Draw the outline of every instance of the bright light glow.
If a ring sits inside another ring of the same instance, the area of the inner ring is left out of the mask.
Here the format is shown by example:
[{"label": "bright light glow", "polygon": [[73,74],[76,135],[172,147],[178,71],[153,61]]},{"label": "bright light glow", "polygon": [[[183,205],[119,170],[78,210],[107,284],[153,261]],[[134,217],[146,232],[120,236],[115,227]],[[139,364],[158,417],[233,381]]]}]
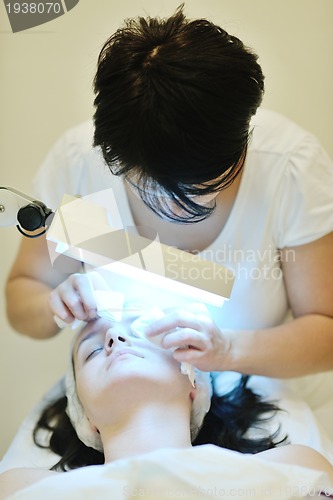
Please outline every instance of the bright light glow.
[{"label": "bright light glow", "polygon": [[204,302],[217,307],[222,307],[226,299],[223,297],[218,295],[184,283],[170,279],[130,265],[122,263],[118,261],[108,265],[108,270],[123,276],[155,287],[162,288],[170,292],[176,293],[192,299],[196,301]]},{"label": "bright light glow", "polygon": [[121,276],[132,282],[133,289],[137,284],[148,285],[152,290],[157,289],[170,292],[170,295],[183,297],[197,302],[201,302],[220,308],[230,296],[234,280],[233,272],[223,266],[167,245],[160,243],[157,233],[154,240],[148,239],[110,224],[107,206],[99,204],[99,199],[96,192],[96,199],[76,198],[65,196],[62,203],[57,212],[47,233],[50,257],[53,263],[60,253],[79,260],[92,269],[104,269]]}]

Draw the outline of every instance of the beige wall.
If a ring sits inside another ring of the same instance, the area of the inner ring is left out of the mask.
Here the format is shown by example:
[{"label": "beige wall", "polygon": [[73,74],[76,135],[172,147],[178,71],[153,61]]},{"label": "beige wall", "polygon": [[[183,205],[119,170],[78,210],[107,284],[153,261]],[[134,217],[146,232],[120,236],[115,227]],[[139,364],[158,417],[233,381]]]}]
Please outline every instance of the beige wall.
[{"label": "beige wall", "polygon": [[[181,2],[177,0],[82,0],[71,12],[46,25],[20,33],[12,34],[1,2],[0,9],[0,140],[1,146],[0,185],[11,185],[22,191],[29,192],[30,179],[49,148],[63,130],[91,116],[93,99],[91,87],[98,52],[103,42],[121,23],[124,18],[139,15],[169,15]],[[258,53],[266,76],[265,106],[286,114],[317,135],[333,157],[332,125],[333,107],[332,91],[333,87],[333,34],[332,30],[333,0],[187,0],[185,10],[189,17],[207,17],[241,38]],[[0,381],[0,456],[4,452],[23,417],[46,389],[63,373],[68,358],[67,347],[70,335],[67,331],[52,340],[34,341],[16,334],[6,322],[4,297],[1,291],[0,318]],[[2,290],[20,238],[15,228],[0,228],[0,277]]]}]

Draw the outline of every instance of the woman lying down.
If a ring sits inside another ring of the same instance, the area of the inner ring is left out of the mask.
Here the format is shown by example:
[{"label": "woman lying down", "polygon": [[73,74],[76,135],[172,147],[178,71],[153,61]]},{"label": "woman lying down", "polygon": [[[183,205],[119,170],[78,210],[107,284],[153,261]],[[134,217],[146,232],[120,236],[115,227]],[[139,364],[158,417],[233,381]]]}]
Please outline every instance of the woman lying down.
[{"label": "woman lying down", "polygon": [[[98,498],[103,498],[103,484],[105,498],[129,498],[135,496],[159,499],[172,497],[163,489],[163,480],[170,487],[174,483],[173,498],[190,498],[211,498],[213,488],[226,498],[238,497],[230,491],[242,488],[244,498],[247,485],[253,486],[253,479],[258,479],[253,496],[257,498],[293,498],[287,488],[288,476],[292,477],[293,486],[306,495],[306,488],[315,484],[318,493],[333,484],[333,468],[327,460],[317,452],[304,446],[286,445],[274,435],[251,438],[251,429],[260,427],[260,423],[278,409],[273,404],[263,401],[246,386],[247,377],[243,377],[239,385],[226,395],[217,396],[214,392],[209,374],[195,370],[193,384],[171,352],[151,342],[133,335],[132,320],[116,322],[100,318],[85,325],[76,336],[66,378],[66,394],[43,411],[34,431],[35,444],[47,447],[61,457],[50,471],[26,468],[9,470],[1,475],[2,499],[16,492],[15,498],[34,498],[41,498],[38,487],[51,481],[47,488],[47,498],[59,498],[60,475],[75,479],[74,483],[68,480],[60,498],[74,498],[70,493],[72,486],[77,492],[87,480]],[[277,482],[271,471],[273,462],[280,475]],[[263,490],[267,488],[280,488],[276,493]],[[93,472],[102,475],[95,484]],[[280,464],[289,464],[286,475]],[[99,468],[86,466],[105,464]],[[57,482],[51,480],[57,475]]]}]

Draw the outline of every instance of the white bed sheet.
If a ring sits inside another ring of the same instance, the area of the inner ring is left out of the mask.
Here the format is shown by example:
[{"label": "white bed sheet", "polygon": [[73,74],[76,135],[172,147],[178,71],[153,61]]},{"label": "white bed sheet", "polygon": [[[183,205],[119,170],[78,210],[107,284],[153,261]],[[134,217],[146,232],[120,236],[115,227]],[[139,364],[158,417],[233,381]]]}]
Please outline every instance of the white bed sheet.
[{"label": "white bed sheet", "polygon": [[208,445],[185,449],[164,449],[101,466],[90,467],[52,476],[11,496],[11,500],[33,500],[45,498],[49,500],[90,500],[95,497],[101,500],[124,500],[138,497],[151,500],[168,500],[172,498],[191,499],[204,499],[221,498],[225,499],[246,498],[254,498],[258,500],[288,500],[304,497],[308,494],[313,497],[316,492],[329,486],[328,479],[324,473],[291,465],[268,463],[256,456],[245,455]]},{"label": "white bed sheet", "polygon": [[[13,497],[24,500],[42,498],[47,492],[47,498],[75,499],[90,498],[92,494],[98,498],[122,499],[142,496],[149,499],[178,498],[172,495],[172,491],[180,491],[180,498],[214,498],[213,486],[228,492],[217,498],[237,498],[236,489],[248,489],[256,492],[255,498],[261,499],[286,498],[300,498],[294,493],[309,486],[313,499],[314,489],[323,480],[323,475],[302,468],[271,464],[264,464],[260,458],[247,456],[210,446],[205,446],[184,450],[161,450],[138,458],[119,462],[105,466],[97,466],[79,471],[75,471],[44,480],[39,484]],[[276,400],[285,411],[279,413],[278,417],[268,425],[269,431],[275,431],[278,422],[281,426],[281,435],[288,434],[290,443],[307,445],[319,451],[333,464],[333,430],[330,424],[333,413],[333,399],[326,396],[332,392],[332,372],[315,377],[309,377],[309,383],[305,384],[307,378],[284,381],[259,377],[251,377],[251,387],[268,399]],[[41,408],[46,402],[62,393],[62,385],[60,380],[36,406],[24,421],[7,452],[0,463],[0,472],[17,467],[31,467],[50,468],[57,460],[57,456],[50,452],[36,447],[32,439],[32,430]],[[231,374],[217,377],[217,385],[222,392],[234,383],[235,374]],[[168,485],[171,487],[169,496],[155,496],[151,493],[156,486],[162,489]],[[196,495],[199,486],[205,491],[209,492],[204,496]],[[186,488],[193,487],[192,496],[186,496]],[[304,401],[306,396],[312,407]],[[271,493],[265,495],[267,487]]]}]

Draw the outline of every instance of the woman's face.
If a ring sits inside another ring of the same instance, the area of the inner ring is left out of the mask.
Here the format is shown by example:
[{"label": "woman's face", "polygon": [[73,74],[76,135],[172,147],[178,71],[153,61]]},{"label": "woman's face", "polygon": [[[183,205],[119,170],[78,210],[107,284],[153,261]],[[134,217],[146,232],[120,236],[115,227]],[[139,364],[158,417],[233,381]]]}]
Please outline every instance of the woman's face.
[{"label": "woman's face", "polygon": [[80,333],[75,344],[73,353],[77,393],[83,407],[89,419],[98,429],[100,425],[109,423],[110,418],[118,418],[121,414],[136,410],[141,403],[172,400],[176,398],[188,398],[190,404],[190,395],[192,388],[187,376],[181,375],[179,363],[174,360],[171,352],[157,346],[151,342],[144,339],[134,337],[131,333],[130,326],[132,321],[114,322],[101,318],[93,322],[88,323]]}]

